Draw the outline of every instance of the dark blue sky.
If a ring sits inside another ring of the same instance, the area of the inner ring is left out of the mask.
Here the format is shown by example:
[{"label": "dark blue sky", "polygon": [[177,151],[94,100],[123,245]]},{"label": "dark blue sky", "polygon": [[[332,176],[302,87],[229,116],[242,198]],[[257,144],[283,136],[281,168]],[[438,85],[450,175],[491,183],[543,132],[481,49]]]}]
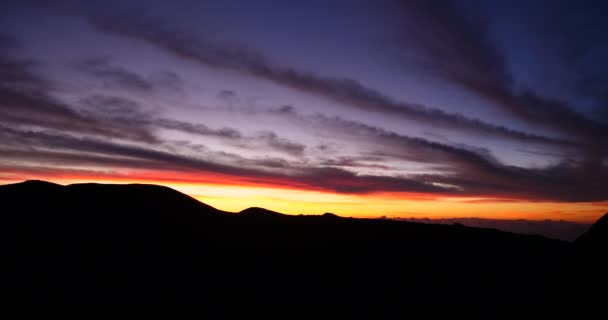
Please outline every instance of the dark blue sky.
[{"label": "dark blue sky", "polygon": [[151,172],[190,175],[217,175],[234,182],[284,186],[342,194],[364,194],[388,192],[525,201],[598,202],[608,200],[608,190],[601,186],[608,176],[608,83],[607,7],[600,1],[312,1],[105,1],[96,3],[77,1],[23,1],[2,4],[0,16],[0,162],[0,179],[8,181],[40,175],[140,177]]}]

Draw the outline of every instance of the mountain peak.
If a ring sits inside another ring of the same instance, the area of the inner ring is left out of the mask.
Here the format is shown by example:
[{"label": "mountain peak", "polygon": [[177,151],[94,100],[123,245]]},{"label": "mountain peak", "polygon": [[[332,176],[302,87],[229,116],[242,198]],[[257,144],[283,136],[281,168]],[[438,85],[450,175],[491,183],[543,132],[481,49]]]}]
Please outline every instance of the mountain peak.
[{"label": "mountain peak", "polygon": [[8,191],[10,193],[14,192],[18,193],[11,196],[16,196],[19,194],[27,194],[31,196],[35,194],[37,198],[38,197],[54,194],[60,190],[64,190],[62,185],[40,180],[28,180],[22,182],[11,184],[4,185],[0,186],[4,190]]},{"label": "mountain peak", "polygon": [[32,179],[34,180],[28,180],[10,185],[15,186],[19,186],[38,187],[57,187],[61,186],[61,185],[42,180],[38,180]]},{"label": "mountain peak", "polygon": [[239,215],[242,215],[250,217],[281,217],[285,216],[284,214],[266,209],[258,207],[250,207],[239,212]]},{"label": "mountain peak", "polygon": [[333,213],[327,212],[326,212],[321,215],[321,216],[325,218],[329,218],[336,219],[343,218]]}]

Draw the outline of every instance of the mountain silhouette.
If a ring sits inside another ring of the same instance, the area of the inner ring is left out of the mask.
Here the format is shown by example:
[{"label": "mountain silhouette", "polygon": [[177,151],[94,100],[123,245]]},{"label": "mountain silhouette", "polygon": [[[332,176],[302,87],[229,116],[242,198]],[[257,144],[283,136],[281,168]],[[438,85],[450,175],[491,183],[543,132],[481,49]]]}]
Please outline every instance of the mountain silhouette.
[{"label": "mountain silhouette", "polygon": [[593,247],[604,251],[608,250],[608,213],[606,213],[597,221],[589,228],[589,230],[579,237],[575,242],[580,246],[589,247]]},{"label": "mountain silhouette", "polygon": [[[342,218],[332,214],[291,216],[260,208],[251,208],[235,213],[221,211],[167,187],[136,184],[125,185],[79,184],[64,186],[41,181],[27,181],[22,183],[0,186],[1,227],[7,271],[3,276],[3,288],[11,294],[8,303],[37,306],[46,304],[100,306],[109,305],[152,306],[165,305],[194,307],[214,315],[246,310],[235,306],[253,305],[266,311],[284,307],[313,315],[331,308],[341,317],[384,318],[401,318],[418,311],[445,311],[484,315],[500,310],[516,313],[525,310],[541,310],[545,316],[554,304],[586,300],[588,295],[564,293],[564,287],[586,292],[570,271],[572,265],[578,265],[575,245],[569,242],[493,230],[449,225],[437,225],[379,219]],[[590,231],[593,240],[606,235],[606,216]]]},{"label": "mountain silhouette", "polygon": [[[574,255],[570,268],[577,276],[574,285],[577,291],[596,290],[587,288],[585,284],[591,285],[595,288],[608,287],[608,277],[606,277],[606,270],[608,270],[608,214],[605,214],[590,227],[588,231],[575,240],[574,244],[576,249],[573,253]],[[596,303],[602,303],[598,298]]]},{"label": "mountain silhouette", "polygon": [[290,218],[288,217],[290,216],[266,209],[257,207],[250,207],[239,212],[239,215],[251,218],[271,219],[284,218]]},{"label": "mountain silhouette", "polygon": [[340,219],[341,217],[335,214],[328,212],[326,212],[321,216],[329,219]]}]

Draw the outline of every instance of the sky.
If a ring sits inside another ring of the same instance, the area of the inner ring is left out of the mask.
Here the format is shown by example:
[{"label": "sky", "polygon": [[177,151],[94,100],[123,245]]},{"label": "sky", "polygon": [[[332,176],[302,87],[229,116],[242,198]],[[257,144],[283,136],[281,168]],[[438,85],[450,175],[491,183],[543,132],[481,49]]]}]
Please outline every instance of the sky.
[{"label": "sky", "polygon": [[317,214],[328,212],[352,217],[530,219],[593,222],[608,210],[608,76],[607,5],[602,1],[464,1],[381,0],[235,1],[22,1],[0,3],[0,184],[39,179],[65,184],[83,182],[164,184],[218,208],[235,212],[254,205],[291,214]]}]

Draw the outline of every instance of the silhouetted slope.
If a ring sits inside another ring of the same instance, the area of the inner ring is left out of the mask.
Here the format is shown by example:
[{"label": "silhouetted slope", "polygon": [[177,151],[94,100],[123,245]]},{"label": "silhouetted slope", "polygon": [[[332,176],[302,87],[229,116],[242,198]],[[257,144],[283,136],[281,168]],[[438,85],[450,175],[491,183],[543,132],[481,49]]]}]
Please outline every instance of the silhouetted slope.
[{"label": "silhouetted slope", "polygon": [[577,239],[576,240],[577,245],[584,247],[591,247],[608,252],[608,213],[607,213],[592,225],[587,232],[586,232]]},{"label": "silhouetted slope", "polygon": [[31,180],[20,183],[7,185],[0,185],[0,205],[5,206],[22,206],[26,207],[33,206],[37,204],[42,204],[46,205],[54,203],[62,193],[63,186],[48,182],[37,180]]},{"label": "silhouetted slope", "polygon": [[341,311],[341,317],[358,316],[382,318],[382,311],[392,318],[408,316],[415,309],[423,310],[438,304],[451,311],[482,312],[494,310],[517,310],[548,305],[566,297],[559,291],[562,259],[571,248],[570,243],[494,230],[371,219],[341,218],[333,215],[311,216],[289,216],[259,208],[247,209],[238,214],[224,213],[169,188],[145,185],[111,185],[85,184],[62,186],[37,182],[0,186],[0,203],[4,242],[10,245],[4,257],[9,269],[3,282],[15,302],[33,304],[165,304],[196,305],[198,310],[216,311],[239,310],[236,306],[253,303],[262,308],[275,308],[280,305],[304,311],[319,311],[328,306]]},{"label": "silhouetted slope", "polygon": [[49,207],[49,205],[67,207],[102,207],[109,208],[113,207],[136,208],[141,210],[150,209],[193,210],[210,213],[219,213],[220,211],[180,192],[164,186],[139,184],[124,184],[120,185],[87,183],[88,184],[74,184],[65,186],[38,180],[30,180],[25,182],[0,186],[0,192],[5,205],[22,205],[28,207]]},{"label": "silhouetted slope", "polygon": [[12,184],[6,185],[0,185],[0,190],[3,190],[3,192],[7,192],[5,190],[13,189],[14,190],[18,190],[21,192],[35,192],[36,190],[45,191],[52,189],[57,189],[62,187],[61,185],[45,181],[39,180],[29,180],[19,183]]},{"label": "silhouetted slope", "polygon": [[[581,280],[585,279],[590,282],[596,282],[600,280],[604,280],[604,286],[608,286],[608,277],[603,276],[608,268],[608,214],[605,214],[589,228],[589,230],[582,235],[574,242],[576,250],[575,252],[576,256],[574,260],[578,262],[577,267],[581,275]],[[601,274],[601,279],[596,277]]]},{"label": "silhouetted slope", "polygon": [[167,187],[155,185],[132,184],[124,185],[96,184],[75,184],[66,186],[67,192],[74,198],[82,204],[93,204],[93,201],[99,201],[102,194],[104,199],[95,205],[114,206],[129,206],[134,208],[147,209],[162,209],[167,208],[175,211],[186,210],[197,210],[208,213],[218,213],[219,211],[212,207],[202,203],[197,200],[177,191]]},{"label": "silhouetted slope", "polygon": [[574,293],[574,298],[569,303],[580,306],[581,310],[592,310],[596,314],[601,314],[605,313],[605,294],[601,293],[608,285],[608,278],[605,271],[608,270],[608,214],[606,214],[590,227],[588,231],[575,240],[574,245],[574,250],[570,254],[570,258],[564,268],[571,275],[564,280],[564,289]]}]

